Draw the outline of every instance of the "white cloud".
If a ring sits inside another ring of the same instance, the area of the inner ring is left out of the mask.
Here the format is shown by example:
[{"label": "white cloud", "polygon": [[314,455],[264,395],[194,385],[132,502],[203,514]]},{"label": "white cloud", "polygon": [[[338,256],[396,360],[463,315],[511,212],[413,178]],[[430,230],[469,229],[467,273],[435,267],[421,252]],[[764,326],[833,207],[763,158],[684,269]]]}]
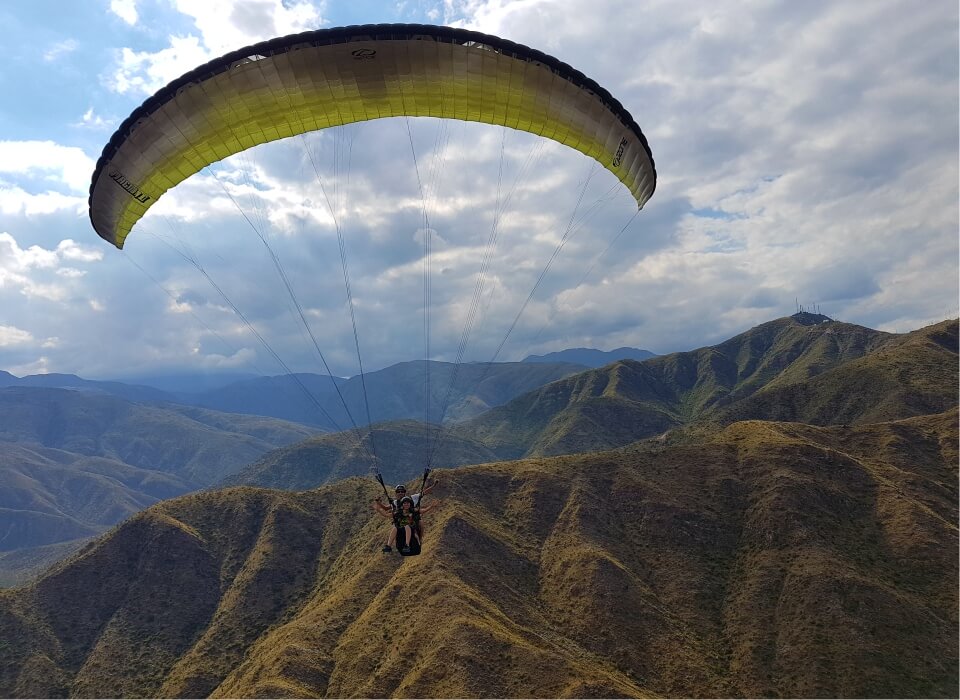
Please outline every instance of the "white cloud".
[{"label": "white cloud", "polygon": [[[14,289],[24,296],[58,302],[66,300],[70,294],[70,285],[83,276],[83,271],[70,267],[60,266],[63,259],[78,262],[91,262],[99,260],[102,256],[100,252],[79,245],[68,239],[61,242],[56,249],[50,250],[37,245],[21,248],[16,239],[8,232],[0,232],[0,290],[7,288]],[[47,280],[47,273],[51,273],[55,276]]]},{"label": "white cloud", "polygon": [[111,0],[110,9],[113,13],[129,25],[134,26],[137,22],[139,17],[136,6],[138,0]]},{"label": "white cloud", "polygon": [[250,366],[250,363],[256,359],[256,353],[252,350],[248,348],[243,348],[230,355],[226,355],[214,353],[206,353],[199,347],[193,347],[191,353],[198,362],[198,368],[213,370],[240,369]]},{"label": "white cloud", "polygon": [[81,213],[87,210],[87,197],[79,196],[71,196],[49,191],[37,194],[26,192],[22,188],[6,185],[0,182],[0,213],[11,215],[21,214],[29,216],[52,214],[58,211],[71,210]]},{"label": "white cloud", "polygon": [[[743,1],[635,0],[447,1],[390,6],[412,22],[441,7],[446,21],[495,34],[552,53],[608,88],[633,114],[649,138],[661,174],[657,194],[602,260],[596,258],[632,213],[628,195],[602,208],[568,243],[519,322],[500,359],[566,347],[635,345],[663,352],[705,345],[792,311],[795,297],[840,319],[900,332],[956,312],[957,259],[956,6],[879,0],[864,4]],[[271,259],[234,202],[267,233],[337,375],[351,373],[356,363],[333,222],[298,138],[251,151],[192,177],[161,198],[135,230],[126,248],[175,300],[111,253],[104,253],[103,274],[81,275],[98,257],[55,240],[88,241],[89,225],[76,216],[57,239],[29,239],[17,229],[21,248],[0,237],[0,309],[26,294],[68,301],[71,319],[57,326],[24,313],[2,322],[63,341],[46,355],[56,370],[78,371],[78,362],[107,372],[122,361],[171,366],[206,362],[238,367],[265,355],[228,305],[178,252],[194,256],[292,367],[309,371],[318,367]],[[562,235],[591,163],[566,147],[506,131],[503,177],[498,173],[503,131],[452,121],[447,146],[432,120],[411,120],[434,236],[432,346],[435,358],[454,358],[498,204],[510,194],[466,358],[485,361],[503,336]],[[309,136],[344,231],[364,362],[373,368],[422,354],[422,204],[403,120],[381,120]],[[126,64],[111,69],[122,107],[90,100],[104,114],[124,112],[143,95],[218,54],[265,38],[325,25],[326,7],[275,1],[192,3],[171,1],[150,7],[179,11],[176,22],[138,19],[140,42],[116,53]],[[59,150],[28,162],[0,153],[0,215],[84,210],[92,160],[69,177]],[[612,182],[600,168],[580,213]],[[80,124],[103,126],[97,112],[88,109]],[[532,164],[513,188],[514,177],[528,159]],[[111,338],[109,351],[90,337]],[[282,370],[262,358],[264,371]],[[349,21],[380,21],[352,14]]]},{"label": "white cloud", "polygon": [[79,46],[79,42],[74,39],[69,39],[55,43],[44,53],[43,57],[46,62],[53,62],[65,55],[74,52]]},{"label": "white cloud", "polygon": [[281,0],[211,0],[201,3],[190,0],[175,0],[175,5],[179,12],[192,18],[205,47],[217,55],[266,39],[318,28],[323,24],[322,7],[310,2],[285,2]]},{"label": "white cloud", "polygon": [[109,87],[119,93],[135,92],[150,94],[186,72],[220,55],[266,39],[318,28],[323,24],[322,7],[310,2],[286,2],[282,0],[209,0],[202,2],[187,0],[175,0],[175,9],[191,19],[198,34],[169,36],[169,46],[158,51],[136,51],[123,47],[117,66],[107,81]]},{"label": "white cloud", "polygon": [[146,51],[138,52],[128,48],[122,48],[119,63],[113,75],[108,81],[108,87],[120,93],[134,92],[152,94],[175,78],[209,60],[211,56],[207,50],[200,46],[200,40],[193,36],[181,37],[170,37],[171,46],[157,52]]},{"label": "white cloud", "polygon": [[88,156],[78,147],[64,146],[51,141],[8,141],[0,141],[0,173],[10,173],[20,175],[42,176],[56,183],[63,184],[77,192],[85,192],[89,187],[95,161]]},{"label": "white cloud", "polygon": [[106,129],[112,127],[114,123],[112,120],[108,120],[95,113],[94,107],[90,107],[81,117],[79,121],[72,124],[75,126],[94,129]]},{"label": "white cloud", "polygon": [[7,371],[16,376],[21,377],[35,375],[47,374],[51,372],[51,359],[46,356],[42,356],[31,362],[10,366]]},{"label": "white cloud", "polygon": [[30,332],[12,326],[4,325],[0,325],[0,348],[5,348],[17,345],[25,345],[33,342],[34,338]]},{"label": "white cloud", "polygon": [[103,257],[103,251],[84,246],[70,239],[64,239],[58,245],[56,251],[59,256],[63,259],[84,262],[92,262],[101,260]]},{"label": "white cloud", "polygon": [[[794,297],[828,302],[829,313],[880,326],[889,318],[916,319],[916,306],[956,297],[957,253],[956,32],[956,8],[904,13],[903,2],[785,6],[763,2],[716,3],[707,7],[698,2],[610,2],[591,12],[592,2],[468,2],[448,2],[448,20],[549,50],[607,86],[634,114],[649,138],[661,175],[657,194],[637,221],[642,227],[664,202],[683,197],[702,215],[690,214],[676,228],[675,244],[643,260],[642,274],[610,273],[611,287],[590,289],[613,322],[619,298],[635,298],[669,313],[669,322],[647,322],[643,333],[680,340],[694,328],[715,325],[718,314],[729,331],[791,309]],[[777,307],[748,308],[749,289],[764,289],[766,301],[779,296]],[[632,39],[618,52],[609,39],[613,32]],[[917,264],[918,250],[936,251]],[[551,26],[550,39],[542,39],[542,26]],[[656,275],[670,284],[654,285]],[[897,330],[911,329],[906,319]]]},{"label": "white cloud", "polygon": [[[0,275],[5,270],[9,272],[18,272],[36,268],[51,268],[56,266],[58,259],[56,252],[35,245],[23,250],[11,234],[3,232],[0,237]],[[4,279],[0,277],[0,285]]]}]

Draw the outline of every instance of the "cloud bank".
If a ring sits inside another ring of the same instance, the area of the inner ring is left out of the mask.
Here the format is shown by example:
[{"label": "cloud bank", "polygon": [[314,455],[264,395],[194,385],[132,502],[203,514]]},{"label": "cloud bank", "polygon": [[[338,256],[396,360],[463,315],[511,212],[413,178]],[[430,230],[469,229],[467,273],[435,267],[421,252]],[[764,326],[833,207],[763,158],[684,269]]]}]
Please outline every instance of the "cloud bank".
[{"label": "cloud bank", "polygon": [[[709,344],[813,302],[834,318],[901,333],[957,314],[958,272],[957,7],[943,3],[643,2],[560,0],[443,2],[405,6],[394,17],[345,15],[336,4],[240,1],[155,4],[113,1],[110,9],[130,32],[88,72],[105,76],[115,102],[94,105],[88,116],[129,113],[150,92],[217,54],[273,36],[343,23],[435,20],[488,32],[550,52],[605,85],[631,112],[649,138],[659,172],[658,192],[636,218],[630,195],[592,161],[551,142],[481,125],[420,119],[405,120],[380,120],[284,141],[236,156],[193,177],[162,198],[130,237],[125,254],[100,245],[85,218],[86,188],[100,144],[76,146],[67,138],[0,143],[0,317],[0,366],[110,376],[188,367],[282,372],[253,332],[254,328],[297,371],[320,371],[321,364],[299,317],[302,312],[335,374],[355,374],[358,363],[341,262],[340,227],[364,364],[368,369],[424,356],[427,321],[432,359],[453,360],[468,329],[464,360],[488,361],[510,331],[497,359],[506,360],[580,345],[607,349],[628,344],[664,353]],[[425,242],[430,244],[431,288],[424,293]],[[546,265],[564,239],[562,248],[530,298]]]}]

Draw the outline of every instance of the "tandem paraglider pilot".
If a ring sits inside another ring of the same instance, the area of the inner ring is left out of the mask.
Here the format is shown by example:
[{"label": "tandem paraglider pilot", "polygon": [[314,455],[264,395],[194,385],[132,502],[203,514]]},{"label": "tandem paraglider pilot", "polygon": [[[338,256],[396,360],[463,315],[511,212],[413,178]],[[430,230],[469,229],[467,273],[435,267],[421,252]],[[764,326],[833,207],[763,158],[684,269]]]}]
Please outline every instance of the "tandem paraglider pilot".
[{"label": "tandem paraglider pilot", "polygon": [[397,545],[398,536],[402,534],[401,543],[397,551],[404,556],[418,553],[423,540],[424,530],[421,515],[438,506],[437,502],[421,507],[420,502],[423,496],[433,490],[439,481],[432,481],[420,491],[407,497],[405,485],[400,484],[395,489],[395,498],[389,498],[389,506],[384,503],[381,497],[374,499],[371,504],[377,514],[393,521],[383,552],[391,552]]}]

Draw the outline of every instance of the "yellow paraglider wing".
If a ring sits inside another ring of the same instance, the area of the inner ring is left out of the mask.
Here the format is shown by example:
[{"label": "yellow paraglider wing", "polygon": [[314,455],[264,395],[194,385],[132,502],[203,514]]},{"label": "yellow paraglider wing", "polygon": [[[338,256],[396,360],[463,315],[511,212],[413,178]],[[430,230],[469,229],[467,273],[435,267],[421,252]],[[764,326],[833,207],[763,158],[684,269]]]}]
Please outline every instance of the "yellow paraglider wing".
[{"label": "yellow paraglider wing", "polygon": [[98,235],[121,249],[135,223],[168,190],[210,164],[260,144],[319,129],[384,117],[411,116],[446,118],[482,122],[534,133],[567,145],[597,160],[625,184],[641,208],[655,191],[656,171],[647,141],[629,113],[607,91],[571,67],[538,51],[495,37],[459,29],[419,25],[369,25],[317,31],[275,39],[228,54],[186,74],[150,98],[121,125],[99,159],[90,189],[90,218]]}]

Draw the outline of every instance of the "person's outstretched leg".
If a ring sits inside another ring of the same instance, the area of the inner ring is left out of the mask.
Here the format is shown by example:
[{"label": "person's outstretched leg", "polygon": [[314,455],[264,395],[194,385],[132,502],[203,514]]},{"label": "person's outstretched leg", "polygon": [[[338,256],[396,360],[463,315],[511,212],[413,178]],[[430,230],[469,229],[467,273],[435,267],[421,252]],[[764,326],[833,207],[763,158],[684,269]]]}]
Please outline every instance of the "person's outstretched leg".
[{"label": "person's outstretched leg", "polygon": [[391,552],[396,543],[397,531],[397,527],[392,527],[389,534],[388,538],[387,543],[383,548],[382,552]]}]

